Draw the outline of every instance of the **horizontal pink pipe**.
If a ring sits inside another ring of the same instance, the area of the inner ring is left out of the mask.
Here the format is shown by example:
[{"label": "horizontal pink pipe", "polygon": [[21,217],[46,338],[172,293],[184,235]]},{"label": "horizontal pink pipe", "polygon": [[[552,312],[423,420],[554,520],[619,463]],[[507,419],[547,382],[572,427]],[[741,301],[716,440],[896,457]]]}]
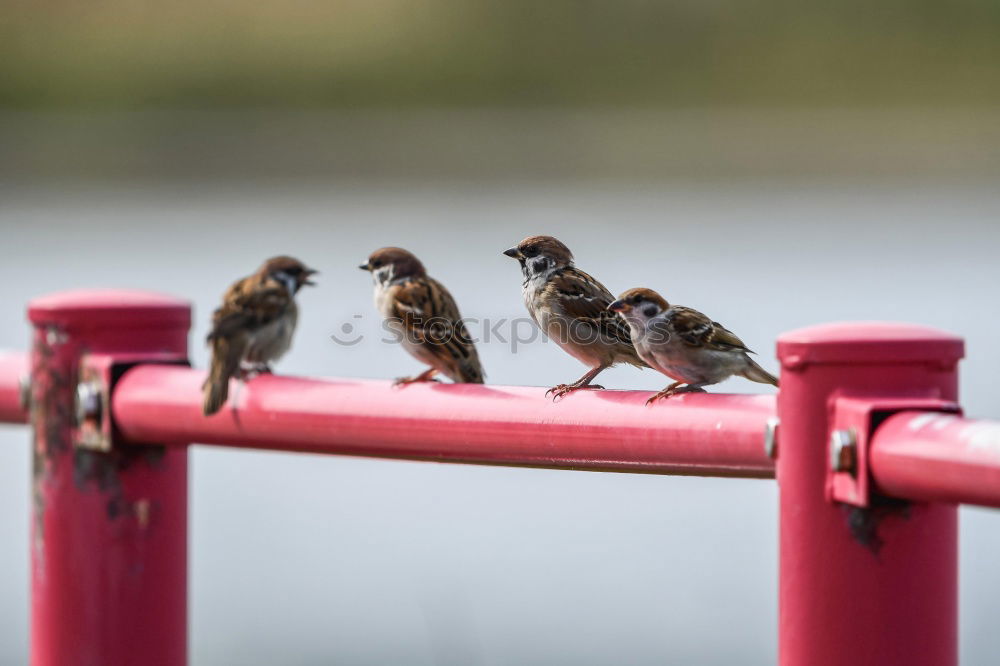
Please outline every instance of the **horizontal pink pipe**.
[{"label": "horizontal pink pipe", "polygon": [[1000,422],[965,419],[954,415],[926,412],[904,412],[891,417],[877,429],[872,443],[870,465],[874,479],[883,493],[915,500],[975,504],[1000,508]]},{"label": "horizontal pink pipe", "polygon": [[178,367],[146,365],[130,369],[119,381],[111,405],[118,430],[131,442],[197,443],[291,451],[454,462],[710,476],[772,477],[774,466],[763,450],[766,422],[775,412],[775,397],[759,395],[686,394],[646,407],[647,392],[584,390],[554,402],[544,397],[545,388],[422,383],[397,388],[385,381],[346,379],[319,380],[265,375],[230,389],[231,402],[219,413],[206,419],[201,413],[201,387],[205,372]]},{"label": "horizontal pink pipe", "polygon": [[21,379],[27,377],[29,372],[29,364],[27,355],[21,352],[0,352],[0,423],[28,423],[28,413],[23,408],[21,402]]}]

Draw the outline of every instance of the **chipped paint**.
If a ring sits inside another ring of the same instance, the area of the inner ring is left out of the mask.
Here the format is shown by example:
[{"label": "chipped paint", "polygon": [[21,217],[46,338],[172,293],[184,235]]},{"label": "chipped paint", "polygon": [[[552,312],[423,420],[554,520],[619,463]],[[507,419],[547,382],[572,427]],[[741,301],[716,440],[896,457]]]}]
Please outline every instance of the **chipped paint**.
[{"label": "chipped paint", "polygon": [[66,332],[53,325],[45,327],[45,340],[47,345],[54,347],[62,345],[66,343],[68,339],[68,336]]},{"label": "chipped paint", "polygon": [[143,498],[133,503],[133,512],[140,529],[144,530],[148,527],[150,520],[151,503],[149,499]]},{"label": "chipped paint", "polygon": [[[50,326],[35,331],[32,359],[32,372],[30,406],[30,419],[33,429],[32,496],[34,525],[32,546],[38,563],[44,562],[44,541],[45,487],[52,474],[52,468],[57,457],[67,449],[72,421],[67,402],[71,393],[72,378],[66,376],[63,369],[68,365],[65,360],[73,355],[65,344],[68,339],[64,332]],[[45,567],[36,567],[39,572]]]},{"label": "chipped paint", "polygon": [[[85,352],[67,333],[53,326],[45,326],[35,331],[32,359],[30,410],[33,431],[32,494],[34,525],[33,547],[37,564],[44,562],[45,538],[44,525],[48,487],[53,481],[55,467],[63,456],[71,455],[73,484],[81,490],[93,489],[106,495],[106,515],[109,520],[135,515],[144,529],[150,516],[147,499],[145,508],[135,509],[125,496],[120,477],[124,470],[137,462],[156,467],[165,456],[165,449],[159,446],[127,447],[107,451],[86,449],[73,446],[77,424],[74,406],[77,385],[80,379],[79,361]],[[44,566],[38,566],[37,571],[44,572]]]}]

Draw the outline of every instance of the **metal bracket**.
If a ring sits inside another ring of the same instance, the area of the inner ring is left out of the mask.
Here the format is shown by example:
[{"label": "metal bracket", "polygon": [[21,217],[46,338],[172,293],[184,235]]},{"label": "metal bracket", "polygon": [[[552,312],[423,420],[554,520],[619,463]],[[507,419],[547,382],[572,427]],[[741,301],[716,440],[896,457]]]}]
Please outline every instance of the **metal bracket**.
[{"label": "metal bracket", "polygon": [[171,354],[139,355],[122,354],[114,355],[84,353],[81,358],[74,404],[74,424],[72,439],[74,447],[93,451],[108,452],[112,450],[115,438],[115,431],[111,411],[111,397],[115,383],[128,369],[141,363],[180,365],[189,366],[188,360]]},{"label": "metal bracket", "polygon": [[841,396],[833,400],[826,491],[827,499],[862,507],[869,507],[872,483],[869,468],[869,449],[871,438],[877,428],[887,417],[902,411],[933,411],[960,414],[962,410],[957,403],[933,398],[897,398]]}]

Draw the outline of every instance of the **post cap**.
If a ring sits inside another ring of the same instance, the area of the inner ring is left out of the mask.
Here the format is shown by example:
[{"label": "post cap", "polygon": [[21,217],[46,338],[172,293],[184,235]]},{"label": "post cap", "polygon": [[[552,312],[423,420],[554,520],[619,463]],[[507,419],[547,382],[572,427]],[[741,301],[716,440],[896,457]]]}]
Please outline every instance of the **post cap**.
[{"label": "post cap", "polygon": [[783,366],[790,369],[809,364],[857,363],[861,364],[911,362],[937,362],[947,365],[953,364],[964,357],[964,339],[955,335],[929,326],[892,322],[839,322],[801,328],[782,334],[777,341],[777,354]]},{"label": "post cap", "polygon": [[191,321],[191,302],[161,293],[139,290],[115,289],[79,289],[59,292],[39,297],[30,301],[28,309],[28,320],[35,325],[54,325],[65,329],[76,330],[107,326],[111,323],[120,328],[189,328]]}]

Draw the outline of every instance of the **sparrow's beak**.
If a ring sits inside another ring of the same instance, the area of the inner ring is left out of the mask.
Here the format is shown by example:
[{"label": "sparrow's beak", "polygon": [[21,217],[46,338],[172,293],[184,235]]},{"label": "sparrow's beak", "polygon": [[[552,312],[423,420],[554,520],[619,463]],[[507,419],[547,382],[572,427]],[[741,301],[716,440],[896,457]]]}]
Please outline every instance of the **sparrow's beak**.
[{"label": "sparrow's beak", "polygon": [[369,271],[371,270],[370,264],[366,262],[366,263],[359,265],[358,268],[362,270]]},{"label": "sparrow's beak", "polygon": [[620,299],[613,302],[609,305],[607,309],[614,312],[627,312],[631,310],[632,306],[623,300]]},{"label": "sparrow's beak", "polygon": [[319,274],[319,271],[312,269],[307,269],[304,274],[306,279],[303,280],[302,284],[308,286],[316,286],[315,282],[309,279],[311,276]]},{"label": "sparrow's beak", "polygon": [[519,258],[520,253],[517,247],[513,247],[504,251],[503,254],[511,258]]}]

